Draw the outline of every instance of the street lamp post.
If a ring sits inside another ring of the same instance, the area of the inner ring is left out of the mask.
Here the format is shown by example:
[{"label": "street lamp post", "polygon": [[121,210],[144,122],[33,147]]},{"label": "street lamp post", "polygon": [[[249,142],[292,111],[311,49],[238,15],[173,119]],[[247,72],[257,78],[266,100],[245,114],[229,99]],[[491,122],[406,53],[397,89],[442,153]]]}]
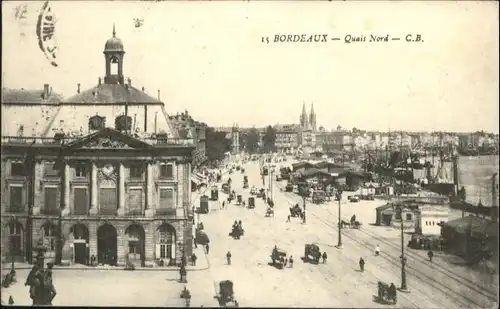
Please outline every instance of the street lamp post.
[{"label": "street lamp post", "polygon": [[342,234],[341,229],[342,231],[341,218],[341,204],[342,194],[342,190],[339,189],[336,193],[336,197],[338,201],[338,243],[337,248],[340,249],[343,247],[342,242]]},{"label": "street lamp post", "polygon": [[398,207],[397,205],[397,211],[399,211],[401,215],[400,217],[401,221],[400,225],[401,239],[401,254],[400,258],[401,262],[401,284],[400,291],[405,292],[409,292],[407,288],[406,276],[406,272],[405,267],[407,262],[407,258],[405,257],[404,244],[404,232],[403,215],[402,210],[403,212],[403,208],[400,204]]},{"label": "street lamp post", "polygon": [[407,291],[406,276],[405,266],[407,260],[405,256],[404,245],[404,229],[402,213],[402,208],[400,208],[401,210],[401,286],[400,290],[403,291]]},{"label": "street lamp post", "polygon": [[182,255],[181,260],[181,264],[182,266],[186,266],[185,248],[185,247],[183,243],[179,241],[178,243],[177,243],[181,251]]},{"label": "street lamp post", "polygon": [[303,206],[304,212],[303,219],[303,223],[306,223],[306,198],[305,193],[302,197],[303,201]]}]

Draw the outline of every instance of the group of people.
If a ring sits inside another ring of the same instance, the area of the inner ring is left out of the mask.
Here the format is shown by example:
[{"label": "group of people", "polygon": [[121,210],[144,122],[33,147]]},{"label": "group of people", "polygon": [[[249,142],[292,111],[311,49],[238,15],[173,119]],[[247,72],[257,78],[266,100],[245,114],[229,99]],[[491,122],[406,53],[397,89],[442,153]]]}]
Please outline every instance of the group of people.
[{"label": "group of people", "polygon": [[53,275],[52,271],[54,264],[49,262],[44,270],[43,259],[37,259],[32,268],[26,280],[25,285],[30,287],[29,293],[34,305],[51,305],[53,300],[56,295],[56,291],[53,282]]}]

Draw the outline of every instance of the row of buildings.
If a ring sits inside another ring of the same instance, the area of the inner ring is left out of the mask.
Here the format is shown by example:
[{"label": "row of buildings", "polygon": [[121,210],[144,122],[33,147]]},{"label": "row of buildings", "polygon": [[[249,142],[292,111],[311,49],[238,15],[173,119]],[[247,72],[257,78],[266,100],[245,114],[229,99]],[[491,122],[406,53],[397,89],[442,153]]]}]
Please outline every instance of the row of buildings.
[{"label": "row of buildings", "polygon": [[64,98],[55,94],[47,84],[41,92],[2,89],[2,98],[1,216],[2,230],[2,260],[32,261],[36,244],[43,244],[47,250],[46,258],[60,260],[64,263],[88,263],[93,256],[102,264],[122,265],[128,262],[144,266],[178,264],[182,255],[190,256],[192,249],[192,214],[191,195],[192,187],[200,180],[193,168],[205,161],[205,124],[194,121],[187,112],[179,115],[169,115],[160,97],[149,96],[145,91],[132,86],[131,80],[124,77],[125,48],[113,29],[112,37],[104,45],[104,75],[94,87],[80,91],[80,84],[74,96]]},{"label": "row of buildings", "polygon": [[[340,126],[330,131],[321,126],[317,127],[316,116],[313,105],[308,115],[304,104],[299,120],[299,124],[293,124],[275,125],[276,135],[276,140],[275,144],[279,152],[292,153],[299,149],[307,149],[311,151],[349,151],[380,150],[402,148],[417,151],[424,151],[433,148],[469,148],[498,149],[499,141],[499,135],[487,134],[479,132],[474,133],[414,132],[393,131],[389,132],[370,132],[354,128],[351,130],[345,129]],[[262,138],[265,133],[265,128],[259,129]]]}]

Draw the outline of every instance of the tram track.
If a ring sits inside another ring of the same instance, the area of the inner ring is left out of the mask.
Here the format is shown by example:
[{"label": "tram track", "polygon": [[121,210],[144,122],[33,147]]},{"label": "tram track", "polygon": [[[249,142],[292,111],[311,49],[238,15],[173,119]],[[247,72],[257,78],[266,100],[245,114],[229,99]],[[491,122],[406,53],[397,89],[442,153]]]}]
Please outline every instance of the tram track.
[{"label": "tram track", "polygon": [[[451,288],[445,283],[440,282],[433,277],[425,274],[419,271],[418,268],[407,264],[406,267],[413,276],[425,282],[431,282],[436,283],[432,286],[454,299],[459,303],[463,304],[465,308],[470,308],[471,304],[480,308],[485,306],[468,296],[458,292]],[[496,294],[494,294],[489,290],[484,291],[473,286],[474,282],[440,266],[437,270],[440,273],[456,282],[460,285],[464,285],[469,289],[493,302],[496,301]],[[357,230],[374,239],[395,249],[397,246],[379,236],[361,229]],[[357,238],[349,233],[342,233],[347,237],[365,248],[370,248],[371,244]],[[330,228],[337,228],[337,223],[330,222],[311,212],[307,213],[311,215]],[[381,256],[390,263],[396,266],[400,267],[400,260],[385,253],[381,253]],[[296,202],[300,202],[300,198],[295,194],[288,192],[283,192],[287,197]],[[427,267],[428,265],[423,263],[423,259],[414,254],[408,254],[408,255]],[[335,216],[332,212],[326,210],[330,215]],[[335,235],[329,231],[328,234]],[[323,210],[325,209],[317,207]]]},{"label": "tram track", "polygon": [[[338,277],[333,271],[328,268],[322,268],[318,270],[320,270],[322,274],[328,274],[322,276],[327,282],[334,286],[339,283],[334,278]],[[409,297],[400,294],[398,297],[404,299],[406,304],[410,304],[414,308],[421,308],[421,305],[413,301]],[[294,203],[289,200],[295,201],[296,196],[292,196],[289,192],[285,192],[283,191],[284,197],[287,199],[289,204],[293,205]],[[365,269],[364,273],[368,273],[372,277],[378,281],[386,281],[379,276],[375,275],[372,271]],[[326,246],[331,247],[335,247],[328,244],[324,244],[317,242],[317,244]],[[431,303],[435,301],[428,299]],[[353,269],[356,267],[353,265]],[[405,308],[409,308],[406,305]],[[314,214],[312,215],[317,217]],[[328,233],[332,235],[332,233]],[[279,187],[278,185],[275,186]],[[445,308],[446,306],[442,307]],[[309,270],[312,271],[312,269]]]},{"label": "tram track", "polygon": [[[432,270],[440,273],[462,285],[466,286],[470,290],[475,292],[491,300],[496,300],[497,296],[495,292],[482,285],[456,273],[439,264],[433,263],[432,266]],[[360,229],[355,231],[356,233],[360,232],[394,249],[400,251],[401,247],[395,244],[372,232],[368,231],[364,229]],[[421,265],[428,266],[428,260],[419,256],[419,255],[408,250],[409,251],[405,251],[405,255],[412,258],[412,260],[420,263]],[[326,209],[321,209],[324,210],[334,216],[332,212]],[[351,233],[351,231],[344,229],[349,233]]]}]

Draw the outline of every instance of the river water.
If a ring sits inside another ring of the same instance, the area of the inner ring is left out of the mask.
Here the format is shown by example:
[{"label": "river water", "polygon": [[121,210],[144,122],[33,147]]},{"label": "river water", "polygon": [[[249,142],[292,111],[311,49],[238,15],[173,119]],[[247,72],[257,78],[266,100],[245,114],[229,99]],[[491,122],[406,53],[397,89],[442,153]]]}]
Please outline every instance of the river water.
[{"label": "river water", "polygon": [[[485,206],[492,206],[492,176],[499,171],[499,156],[461,156],[458,161],[459,175],[459,187],[464,186],[466,191],[466,201],[476,205],[480,202]],[[496,177],[497,202],[498,200],[498,173]]]},{"label": "river water", "polygon": [[[465,187],[466,191],[466,201],[475,205],[481,202],[485,206],[492,206],[492,177],[494,173],[498,173],[499,165],[499,156],[460,156],[458,162],[458,174],[459,188]],[[452,162],[444,162],[442,168],[439,167],[439,158],[427,158],[423,160],[432,162],[435,167],[431,169],[432,175],[436,177],[438,182],[449,183],[453,183],[453,171]],[[414,170],[414,178],[419,179],[426,178],[426,172],[424,168],[420,170]],[[497,184],[499,183],[497,174]]]}]

